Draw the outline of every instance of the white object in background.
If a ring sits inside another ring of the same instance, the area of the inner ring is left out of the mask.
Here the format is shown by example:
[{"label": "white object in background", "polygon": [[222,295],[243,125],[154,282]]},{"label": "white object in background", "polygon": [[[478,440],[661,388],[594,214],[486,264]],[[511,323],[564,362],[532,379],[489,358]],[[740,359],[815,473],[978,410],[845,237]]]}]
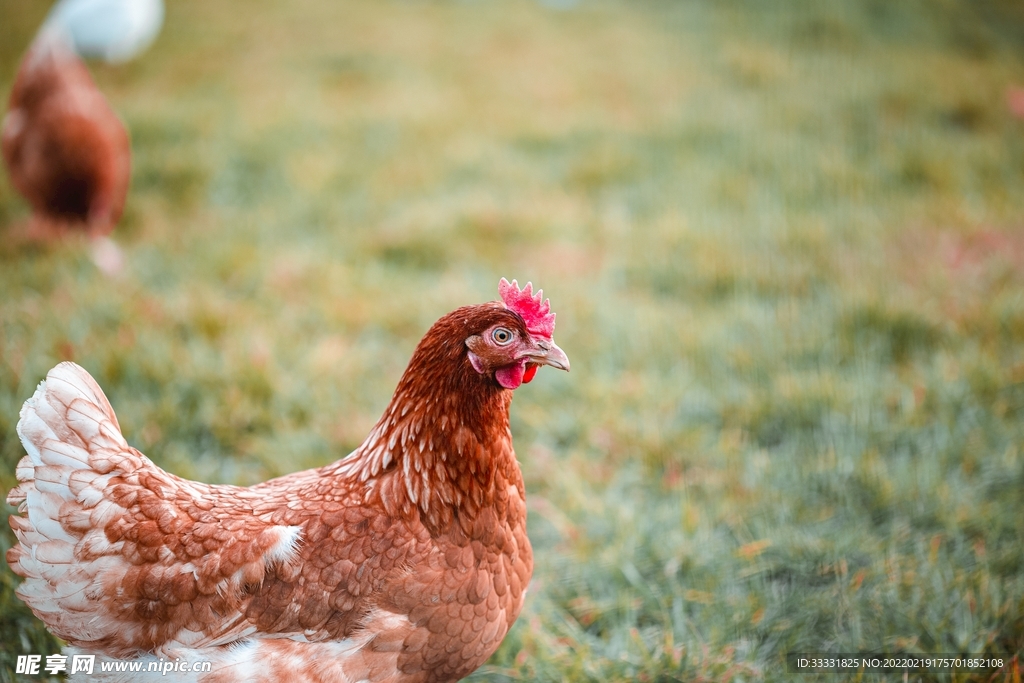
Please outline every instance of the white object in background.
[{"label": "white object in background", "polygon": [[123,252],[117,244],[107,236],[103,236],[92,239],[90,247],[90,253],[93,261],[100,271],[109,277],[116,277],[121,273],[124,267],[125,259]]},{"label": "white object in background", "polygon": [[154,41],[161,27],[164,16],[164,0],[59,0],[49,13],[44,27],[55,25],[63,29],[70,38],[76,52],[83,57],[98,58],[113,63],[128,61],[142,52]]}]

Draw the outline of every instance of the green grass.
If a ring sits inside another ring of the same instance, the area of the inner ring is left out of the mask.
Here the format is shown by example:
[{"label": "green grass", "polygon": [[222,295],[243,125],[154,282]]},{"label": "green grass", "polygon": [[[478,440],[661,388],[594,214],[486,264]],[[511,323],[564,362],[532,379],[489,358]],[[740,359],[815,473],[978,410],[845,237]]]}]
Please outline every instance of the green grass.
[{"label": "green grass", "polygon": [[[20,406],[53,363],[71,357],[91,371],[109,394],[130,442],[179,476],[242,484],[332,461],[357,445],[380,414],[418,338],[437,317],[460,305],[495,298],[499,276],[541,284],[558,314],[557,339],[573,361],[572,375],[548,372],[517,392],[512,425],[525,475],[537,565],[524,612],[506,641],[474,681],[786,680],[785,653],[875,651],[1024,653],[1024,122],[1010,116],[1004,90],[1024,83],[1024,8],[1010,0],[905,2],[581,1],[561,10],[525,0],[305,2],[174,0],[155,48],[127,67],[92,66],[97,81],[132,130],[133,186],[118,237],[128,256],[127,272],[115,282],[100,275],[79,244],[33,249],[0,247],[0,489],[9,490],[21,448],[13,431]],[[0,569],[0,679],[11,678],[14,654],[58,650],[11,592],[16,578]],[[47,3],[0,0],[0,92],[4,92]],[[26,216],[26,206],[0,178],[0,230]]]}]

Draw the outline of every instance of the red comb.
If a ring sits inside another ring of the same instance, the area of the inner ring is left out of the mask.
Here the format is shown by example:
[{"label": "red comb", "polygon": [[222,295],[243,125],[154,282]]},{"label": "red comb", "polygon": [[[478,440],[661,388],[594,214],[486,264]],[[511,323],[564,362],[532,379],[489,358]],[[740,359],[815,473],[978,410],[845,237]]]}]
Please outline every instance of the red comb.
[{"label": "red comb", "polygon": [[548,339],[552,338],[555,322],[555,314],[550,312],[550,305],[549,300],[542,300],[542,290],[538,289],[535,295],[532,291],[532,283],[528,282],[524,289],[520,290],[515,279],[510,283],[503,277],[499,284],[499,293],[502,300],[509,309],[519,314],[523,319],[529,331],[532,335],[540,336]]}]

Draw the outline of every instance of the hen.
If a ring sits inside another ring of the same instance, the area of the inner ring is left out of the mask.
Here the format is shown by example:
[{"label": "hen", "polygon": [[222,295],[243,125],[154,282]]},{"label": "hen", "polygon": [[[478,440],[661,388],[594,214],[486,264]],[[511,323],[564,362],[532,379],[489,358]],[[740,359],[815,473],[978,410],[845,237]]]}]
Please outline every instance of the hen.
[{"label": "hen", "polygon": [[[143,665],[181,663],[170,680],[219,682],[435,682],[460,680],[493,654],[521,610],[532,567],[522,476],[513,449],[508,417],[513,389],[531,380],[541,364],[569,371],[569,360],[552,339],[555,318],[546,299],[503,279],[499,286],[502,301],[460,308],[438,320],[420,341],[387,409],[363,443],[350,456],[324,467],[284,476],[249,488],[186,481],[162,470],[124,441],[115,416],[101,389],[84,369],[66,362],[54,367],[22,410],[18,431],[27,452],[17,468],[18,485],[7,498],[20,512],[9,519],[19,541],[6,555],[11,568],[26,579],[16,592],[55,634],[68,641],[70,652],[140,659]],[[198,662],[211,662],[210,673],[182,672]]]},{"label": "hen", "polygon": [[[0,147],[12,184],[27,200],[34,211],[28,234],[31,239],[48,239],[64,234],[70,229],[83,229],[90,237],[99,238],[108,234],[120,218],[128,189],[130,173],[130,144],[124,126],[95,85],[85,65],[73,50],[63,27],[47,23],[34,40],[20,66],[10,95],[8,111],[0,128]],[[112,243],[98,242],[110,251]]]}]

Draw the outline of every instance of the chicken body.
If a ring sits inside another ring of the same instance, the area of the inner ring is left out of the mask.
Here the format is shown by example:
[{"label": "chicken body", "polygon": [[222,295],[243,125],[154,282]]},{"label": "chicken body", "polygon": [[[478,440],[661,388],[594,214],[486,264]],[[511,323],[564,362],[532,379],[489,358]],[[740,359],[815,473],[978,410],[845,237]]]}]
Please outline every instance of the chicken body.
[{"label": "chicken body", "polygon": [[322,468],[295,473],[248,488],[200,484],[166,473],[123,440],[115,415],[99,387],[83,369],[68,362],[56,366],[23,408],[18,430],[28,454],[17,467],[18,485],[7,498],[21,513],[10,519],[19,541],[6,555],[13,570],[26,579],[16,592],[51,629],[72,646],[68,652],[139,658],[143,662],[211,662],[209,673],[171,672],[167,680],[217,682],[455,681],[471,673],[494,652],[520,612],[532,570],[532,552],[526,532],[525,491],[509,428],[509,368],[548,365],[568,370],[568,360],[548,336],[532,335],[520,314],[498,302],[459,309],[436,322],[418,346],[386,412],[360,447],[348,457]]},{"label": "chicken body", "polygon": [[0,128],[0,148],[13,185],[28,201],[33,208],[32,237],[37,238],[53,237],[71,229],[84,229],[91,236],[107,235],[121,216],[130,178],[130,145],[126,129],[95,85],[85,65],[72,49],[63,30],[50,25],[40,32],[20,65],[10,97],[8,111]]}]

